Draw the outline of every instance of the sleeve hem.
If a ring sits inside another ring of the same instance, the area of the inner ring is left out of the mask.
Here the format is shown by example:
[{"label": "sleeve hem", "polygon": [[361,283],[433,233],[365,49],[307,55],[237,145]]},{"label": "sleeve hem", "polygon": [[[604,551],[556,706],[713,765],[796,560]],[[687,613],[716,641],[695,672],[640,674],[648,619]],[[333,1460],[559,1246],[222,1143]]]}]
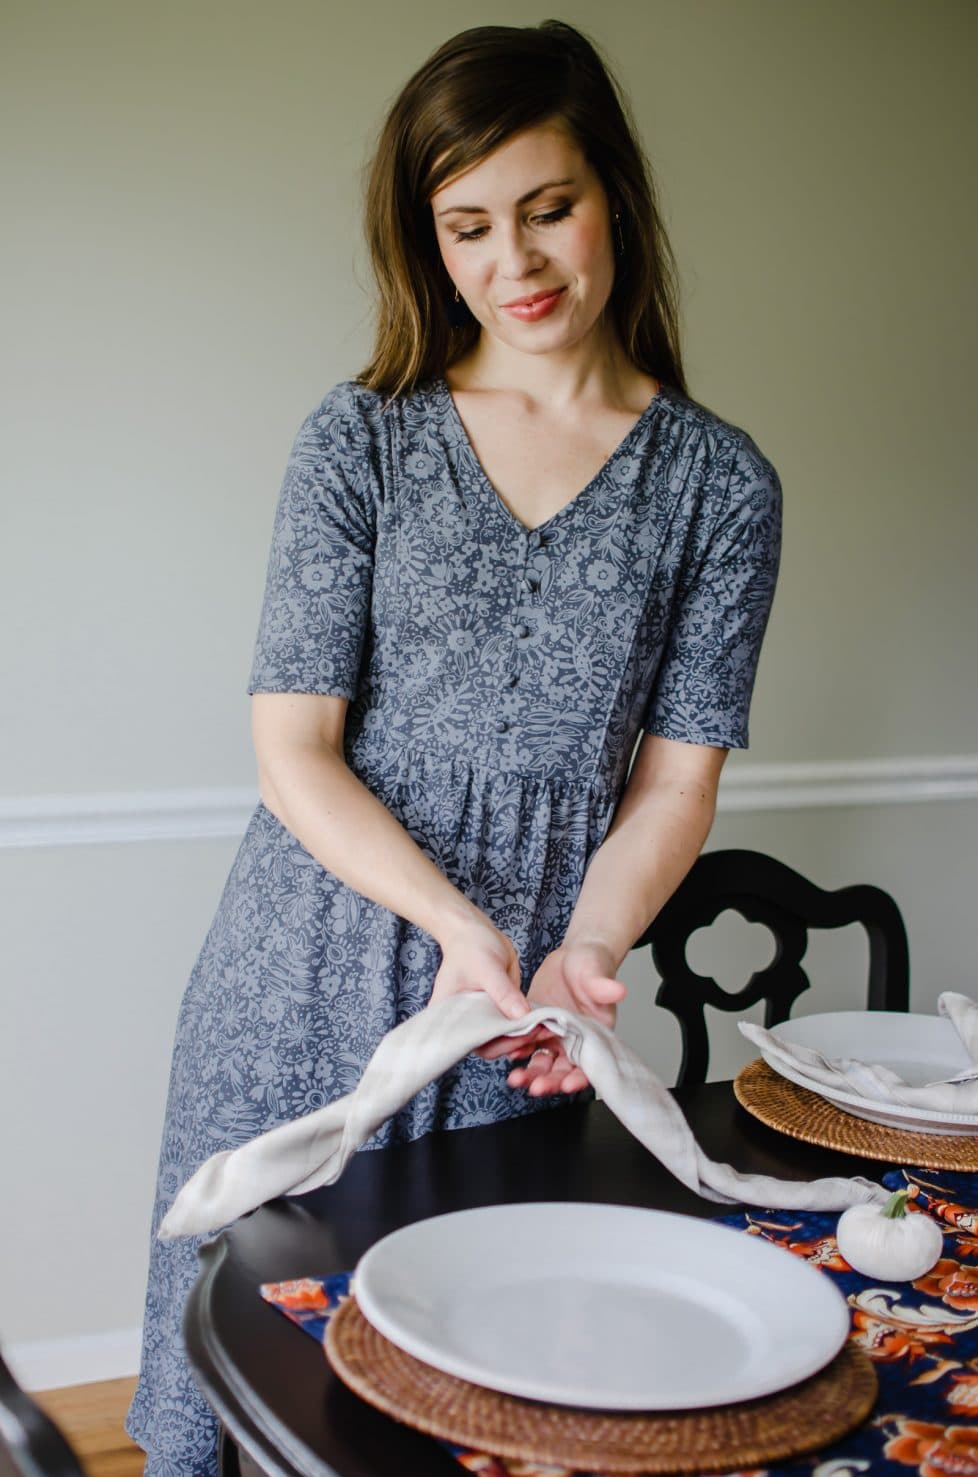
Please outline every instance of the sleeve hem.
[{"label": "sleeve hem", "polygon": [[747,749],[750,743],[747,730],[727,731],[686,730],[680,731],[666,724],[654,724],[643,726],[643,732],[652,736],[661,737],[674,741],[727,749]]},{"label": "sleeve hem", "polygon": [[343,697],[350,701],[356,700],[357,692],[351,686],[338,683],[292,683],[284,680],[280,682],[262,682],[249,685],[246,690],[249,696],[264,694],[293,694]]}]

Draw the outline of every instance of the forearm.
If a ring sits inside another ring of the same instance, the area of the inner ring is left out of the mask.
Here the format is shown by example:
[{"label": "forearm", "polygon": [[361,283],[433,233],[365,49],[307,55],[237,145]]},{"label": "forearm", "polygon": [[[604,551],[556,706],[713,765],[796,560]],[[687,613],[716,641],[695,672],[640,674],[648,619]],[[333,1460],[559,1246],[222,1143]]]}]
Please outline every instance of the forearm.
[{"label": "forearm", "polygon": [[641,795],[625,793],[609,832],[590,862],[565,938],[565,943],[595,942],[607,946],[618,966],[683,879],[705,843],[715,815],[716,785],[666,777]]},{"label": "forearm", "polygon": [[322,866],[356,891],[422,928],[442,943],[452,931],[485,917],[446,877],[378,798],[356,777],[336,750],[314,741],[306,745],[290,744],[288,751],[260,765],[261,796],[266,806]]}]

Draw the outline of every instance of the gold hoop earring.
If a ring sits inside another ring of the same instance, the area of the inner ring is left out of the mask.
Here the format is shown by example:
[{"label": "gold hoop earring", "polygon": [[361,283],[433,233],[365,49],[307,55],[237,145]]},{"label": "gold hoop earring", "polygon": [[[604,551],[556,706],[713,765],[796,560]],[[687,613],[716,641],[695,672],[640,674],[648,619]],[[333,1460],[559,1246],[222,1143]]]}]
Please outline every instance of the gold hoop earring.
[{"label": "gold hoop earring", "polygon": [[461,328],[471,322],[471,316],[467,307],[461,298],[458,288],[455,285],[453,297],[446,306],[447,317],[451,328]]}]

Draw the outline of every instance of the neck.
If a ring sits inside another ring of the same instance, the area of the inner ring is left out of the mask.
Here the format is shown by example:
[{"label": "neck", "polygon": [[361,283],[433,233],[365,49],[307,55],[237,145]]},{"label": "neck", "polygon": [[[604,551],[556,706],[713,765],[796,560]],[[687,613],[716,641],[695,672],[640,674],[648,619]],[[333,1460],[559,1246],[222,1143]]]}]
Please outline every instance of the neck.
[{"label": "neck", "polygon": [[515,349],[483,333],[471,352],[453,367],[452,377],[458,388],[485,390],[501,389],[523,395],[528,400],[559,412],[581,404],[626,405],[634,395],[636,379],[644,379],[627,358],[615,334],[604,325],[596,325],[583,341],[551,353],[531,354]]}]

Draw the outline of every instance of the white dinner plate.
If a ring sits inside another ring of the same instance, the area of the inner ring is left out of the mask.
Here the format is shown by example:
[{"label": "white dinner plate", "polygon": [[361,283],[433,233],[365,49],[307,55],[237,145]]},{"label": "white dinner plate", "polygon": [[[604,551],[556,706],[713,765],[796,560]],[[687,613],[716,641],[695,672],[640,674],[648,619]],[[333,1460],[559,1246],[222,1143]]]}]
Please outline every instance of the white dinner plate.
[{"label": "white dinner plate", "polygon": [[[898,1012],[850,1011],[824,1013],[791,1019],[771,1028],[771,1034],[784,1042],[812,1049],[833,1062],[848,1058],[887,1067],[913,1087],[953,1077],[973,1064],[952,1022],[944,1017]],[[978,1114],[946,1112],[893,1103],[883,1104],[846,1090],[811,1080],[800,1066],[789,1065],[761,1051],[766,1063],[781,1075],[859,1117],[893,1128],[956,1136],[978,1135]]]},{"label": "white dinner plate", "polygon": [[595,1409],[650,1410],[702,1408],[755,1398],[788,1387],[824,1367],[842,1347],[850,1327],[846,1302],[829,1278],[796,1256],[756,1236],[679,1214],[602,1204],[549,1202],[493,1206],[438,1216],[407,1226],[375,1243],[355,1268],[354,1291],[366,1319],[394,1344],[439,1370],[485,1387],[528,1398]]}]

